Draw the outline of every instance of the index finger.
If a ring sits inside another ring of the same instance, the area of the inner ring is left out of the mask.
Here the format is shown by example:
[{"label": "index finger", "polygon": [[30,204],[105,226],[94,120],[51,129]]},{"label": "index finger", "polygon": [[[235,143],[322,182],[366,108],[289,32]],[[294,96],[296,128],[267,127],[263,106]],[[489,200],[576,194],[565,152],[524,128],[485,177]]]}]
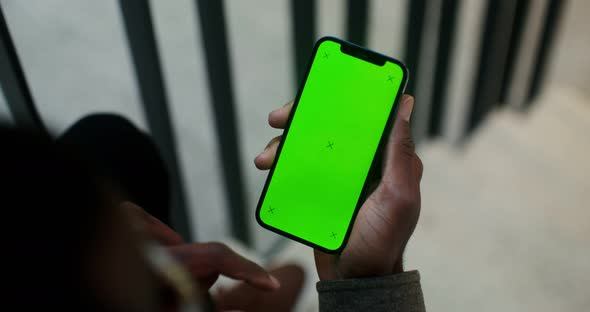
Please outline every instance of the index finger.
[{"label": "index finger", "polygon": [[268,122],[273,128],[284,129],[286,126],[287,121],[293,105],[293,101],[290,101],[281,107],[272,111],[269,115],[268,118]]}]

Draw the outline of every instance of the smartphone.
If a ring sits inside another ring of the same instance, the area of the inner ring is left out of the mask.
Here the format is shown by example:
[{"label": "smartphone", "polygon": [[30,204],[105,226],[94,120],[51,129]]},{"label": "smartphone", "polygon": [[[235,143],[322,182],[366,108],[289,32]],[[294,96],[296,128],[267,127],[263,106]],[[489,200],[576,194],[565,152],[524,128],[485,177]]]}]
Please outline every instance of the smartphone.
[{"label": "smartphone", "polygon": [[367,192],[369,175],[377,166],[377,157],[385,144],[394,119],[397,106],[408,80],[408,70],[400,61],[333,37],[323,37],[315,44],[303,83],[297,95],[273,165],[269,173],[256,209],[256,219],[262,227],[327,253],[338,253],[344,248],[357,212],[364,200]]}]

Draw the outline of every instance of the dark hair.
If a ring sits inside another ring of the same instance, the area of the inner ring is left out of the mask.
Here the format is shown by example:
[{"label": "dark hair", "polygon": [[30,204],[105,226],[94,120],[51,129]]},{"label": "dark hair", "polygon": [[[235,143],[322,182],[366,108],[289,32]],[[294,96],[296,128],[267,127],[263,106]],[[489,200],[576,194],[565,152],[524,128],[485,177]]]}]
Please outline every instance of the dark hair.
[{"label": "dark hair", "polygon": [[84,310],[90,306],[96,306],[86,280],[84,264],[89,254],[89,246],[93,245],[99,234],[100,227],[105,218],[107,199],[83,162],[74,151],[47,138],[28,131],[0,126],[0,205],[2,220],[1,234],[4,241],[1,264],[2,269],[3,292],[7,300],[0,304],[15,303],[19,310],[40,306]]}]

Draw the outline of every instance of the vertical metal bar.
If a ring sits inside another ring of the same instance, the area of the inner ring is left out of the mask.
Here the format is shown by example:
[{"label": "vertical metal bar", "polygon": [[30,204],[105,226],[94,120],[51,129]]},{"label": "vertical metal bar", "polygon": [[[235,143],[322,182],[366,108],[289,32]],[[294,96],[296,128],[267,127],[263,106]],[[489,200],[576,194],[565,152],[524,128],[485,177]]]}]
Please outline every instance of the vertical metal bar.
[{"label": "vertical metal bar", "polygon": [[414,79],[414,89],[412,92],[421,104],[416,106],[413,113],[412,132],[414,140],[418,143],[427,138],[431,111],[432,93],[434,86],[434,74],[436,67],[436,63],[440,23],[442,16],[442,0],[430,0],[425,3],[422,30],[420,34],[421,40],[419,47],[417,64],[415,71],[410,73],[410,79]]},{"label": "vertical metal bar", "polygon": [[178,162],[176,144],[168,108],[168,102],[161,70],[160,61],[150,11],[149,2],[144,0],[121,0],[119,1],[133,63],[145,114],[151,134],[167,165],[171,180],[171,222],[175,229],[185,238],[191,238],[191,231],[180,169]]},{"label": "vertical metal bar", "polygon": [[539,94],[545,75],[548,57],[549,57],[554,40],[556,36],[556,31],[559,27],[563,10],[568,1],[562,0],[550,0],[547,11],[544,28],[543,27],[541,41],[538,48],[538,52],[536,56],[536,63],[534,67],[532,80],[528,91],[527,100],[525,107],[529,106],[535,96]]},{"label": "vertical metal bar", "polygon": [[368,22],[369,4],[368,0],[348,0],[347,9],[347,37],[349,41],[362,46],[366,46],[367,36]]},{"label": "vertical metal bar", "polygon": [[229,200],[232,229],[232,234],[246,244],[250,243],[250,234],[248,226],[250,218],[247,213],[246,200],[240,163],[240,153],[234,100],[228,53],[226,30],[223,5],[224,1],[216,0],[196,0],[203,43],[206,57],[209,86],[211,94],[216,129],[219,140],[218,148],[223,166],[224,182]]},{"label": "vertical metal bar", "polygon": [[509,40],[506,40],[510,34],[512,27],[516,7],[516,3],[512,0],[489,0],[488,4],[485,30],[481,40],[480,61],[475,89],[472,98],[471,105],[471,109],[469,113],[467,127],[468,133],[476,128],[488,113],[499,101],[503,72],[505,68],[506,57],[508,53]]},{"label": "vertical metal bar", "polygon": [[12,115],[16,126],[35,130],[45,135],[49,135],[45,126],[40,116],[35,107],[32,95],[27,83],[25,75],[20,63],[16,50],[10,35],[3,11],[0,6],[0,83],[6,99],[7,104]]},{"label": "vertical metal bar", "polygon": [[436,63],[434,82],[431,104],[431,110],[428,131],[428,136],[438,136],[441,132],[443,116],[445,115],[447,86],[449,74],[449,65],[451,61],[451,56],[453,52],[454,43],[456,32],[456,27],[458,15],[459,0],[443,0],[441,14],[441,19],[439,27],[438,46],[437,50]]},{"label": "vertical metal bar", "polygon": [[503,105],[507,102],[509,86],[514,75],[514,68],[515,66],[519,48],[521,44],[523,34],[525,27],[527,17],[527,13],[531,4],[531,0],[517,0],[514,22],[510,37],[509,49],[506,64],[506,69],[503,76],[501,90],[500,94],[499,105]]},{"label": "vertical metal bar", "polygon": [[409,3],[408,8],[408,21],[406,27],[405,50],[405,54],[404,61],[410,72],[411,77],[408,82],[406,89],[406,93],[414,94],[415,90],[415,84],[417,80],[417,76],[419,65],[418,63],[420,55],[426,8],[426,0],[408,0]]},{"label": "vertical metal bar", "polygon": [[535,0],[535,5],[529,7],[525,15],[524,23],[522,33],[522,38],[517,48],[515,59],[510,80],[507,84],[506,95],[506,102],[510,104],[514,108],[522,110],[525,106],[527,99],[530,84],[532,80],[535,62],[535,58],[542,35],[542,31],[549,2],[548,0]]},{"label": "vertical metal bar", "polygon": [[442,132],[449,142],[455,145],[461,144],[465,136],[467,128],[467,122],[472,98],[478,72],[480,49],[480,41],[485,25],[485,18],[487,14],[487,2],[483,1],[459,1],[458,16],[457,33],[450,62],[449,72],[445,102],[446,102],[445,113]]},{"label": "vertical metal bar", "polygon": [[295,59],[295,77],[296,89],[302,83],[304,74],[309,60],[316,37],[316,5],[315,0],[291,0],[291,7],[293,28],[292,28],[294,41]]}]

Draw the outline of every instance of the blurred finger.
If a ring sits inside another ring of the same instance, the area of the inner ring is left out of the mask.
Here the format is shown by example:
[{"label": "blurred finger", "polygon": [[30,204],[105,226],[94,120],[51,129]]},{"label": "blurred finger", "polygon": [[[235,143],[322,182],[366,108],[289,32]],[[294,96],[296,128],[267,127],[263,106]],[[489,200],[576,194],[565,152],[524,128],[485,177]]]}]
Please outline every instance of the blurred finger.
[{"label": "blurred finger", "polygon": [[265,170],[270,169],[275,159],[277,150],[282,136],[277,136],[270,141],[265,148],[264,151],[259,154],[255,159],[255,164],[257,168],[261,170]]},{"label": "blurred finger", "polygon": [[231,278],[244,281],[254,287],[265,290],[274,290],[280,287],[278,280],[271,275],[259,265],[243,257],[236,253],[224,244],[212,242],[214,243],[196,243],[170,247],[169,249],[187,268],[196,278],[213,276],[216,274],[221,274]]},{"label": "blurred finger", "polygon": [[152,239],[166,246],[178,245],[183,243],[183,240],[181,236],[165,224],[145,211],[144,209],[130,202],[122,202],[121,207],[126,210],[126,212],[130,214],[133,220],[138,226],[141,231],[142,231]]},{"label": "blurred finger", "polygon": [[268,118],[268,122],[271,127],[275,128],[284,129],[286,125],[291,109],[293,105],[293,101],[290,101],[281,107],[272,111],[269,115]]},{"label": "blurred finger", "polygon": [[219,291],[214,297],[215,304],[216,308],[225,311],[229,309],[234,309],[248,311],[291,311],[296,301],[304,282],[304,272],[299,266],[293,265],[284,265],[271,271],[272,275],[277,277],[283,283],[280,289],[270,294],[256,289],[249,285],[244,283],[240,283],[232,288]]}]

